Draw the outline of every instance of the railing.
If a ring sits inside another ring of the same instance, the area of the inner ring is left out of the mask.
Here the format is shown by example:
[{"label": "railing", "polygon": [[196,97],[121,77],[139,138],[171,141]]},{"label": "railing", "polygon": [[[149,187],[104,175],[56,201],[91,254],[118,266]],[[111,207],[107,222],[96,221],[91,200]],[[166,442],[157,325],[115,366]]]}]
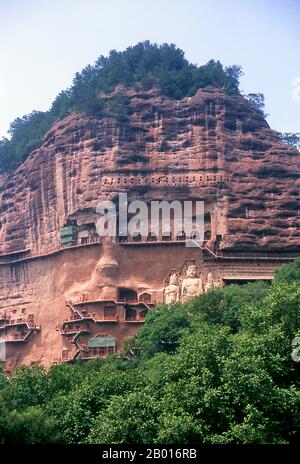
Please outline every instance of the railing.
[{"label": "railing", "polygon": [[[286,252],[276,253],[269,251],[268,253],[262,254],[259,252],[252,251],[239,253],[213,250],[206,246],[208,239],[205,238],[202,244],[204,246],[199,246],[199,240],[192,234],[188,237],[184,235],[172,236],[165,236],[161,235],[157,236],[142,236],[134,237],[130,236],[124,237],[116,237],[115,240],[120,245],[153,244],[173,244],[184,243],[187,241],[192,240],[196,241],[198,247],[209,252],[214,258],[221,259],[247,259],[254,260],[258,259],[267,260],[273,259],[282,261],[287,260],[292,260],[300,256],[300,253],[284,253]],[[65,250],[74,249],[103,243],[102,237],[96,236],[94,237],[88,237],[83,243],[72,243],[68,245],[64,245],[59,243],[50,247],[44,252],[40,252],[33,254],[29,248],[24,250],[0,254],[0,265],[8,265],[14,263],[27,261],[36,258],[47,257]],[[9,257],[8,261],[2,261],[1,258],[6,258]],[[18,256],[21,254],[26,254],[26,256]]]},{"label": "railing", "polygon": [[5,338],[0,340],[1,341],[6,343],[25,342],[26,342],[27,339],[34,331],[38,331],[42,328],[39,326],[28,326],[27,324],[27,329],[28,329],[26,333],[11,335],[9,335]]},{"label": "railing", "polygon": [[98,349],[92,348],[88,347],[87,350],[85,350],[86,355],[81,356],[80,359],[85,360],[87,360],[99,358],[106,358],[109,354],[113,353],[117,352],[116,351],[115,347],[107,347],[99,349]]},{"label": "railing", "polygon": [[34,323],[34,319],[29,318],[25,319],[26,318],[19,319],[7,318],[5,322],[1,324],[0,325],[0,330],[2,330],[10,327],[25,326],[29,328],[29,329],[33,329],[37,327]]},{"label": "railing", "polygon": [[[89,328],[85,321],[91,321],[95,323],[110,322],[118,322],[118,315],[114,316],[108,315],[104,316],[100,319],[96,319],[94,312],[92,315],[88,313],[83,314],[80,310],[75,308],[75,304],[69,301],[66,302],[66,303],[72,311],[73,315],[72,315],[70,320],[65,320],[60,326],[55,327],[60,333],[62,335],[74,335],[71,341],[71,343],[75,344],[77,349],[73,355],[69,358],[65,359],[57,358],[56,362],[70,362],[74,361],[78,358],[81,353],[87,353],[87,347],[79,342],[78,338],[81,334],[85,333],[89,333]],[[145,315],[138,312],[136,315],[132,315],[132,317],[127,317],[125,312],[125,322],[139,323],[143,323],[145,319]],[[80,324],[80,322],[84,325],[75,329],[66,329],[65,326],[70,323],[73,324],[75,321]],[[150,309],[146,302],[136,300],[136,302],[130,304],[139,305],[143,305],[145,308]],[[79,359],[91,359],[99,356],[83,356]],[[107,300],[99,300],[102,301],[109,301]]]},{"label": "railing", "polygon": [[[75,344],[76,348],[77,348],[74,354],[71,358],[64,360],[66,362],[70,362],[75,360],[81,352],[86,352],[86,348],[85,345],[81,344],[78,340],[79,335],[83,333],[89,333],[90,331],[88,327],[90,325],[82,321],[91,320],[95,320],[89,316],[84,316],[77,310],[73,307],[72,303],[68,302],[67,305],[69,306],[73,313],[72,319],[63,322],[61,326],[58,326],[57,330],[59,331],[61,335],[70,335],[74,334],[73,338],[71,341],[71,343]],[[65,332],[64,326],[70,322],[75,322],[74,316],[78,319],[79,315],[79,322],[83,323],[83,328],[74,329],[69,332]]]},{"label": "railing", "polygon": [[[89,333],[91,332],[91,328],[89,326],[85,325],[82,326],[84,327],[77,328],[73,328],[59,327],[58,329],[61,334],[62,335],[66,335],[66,336],[70,335],[77,334],[80,332]],[[69,322],[65,320],[63,324],[65,325]]]},{"label": "railing", "polygon": [[240,254],[237,252],[215,251],[204,245],[203,250],[208,251],[214,258],[225,259],[248,260],[292,260],[300,256],[300,252],[298,253],[291,253],[283,254],[286,252],[278,253],[274,253],[270,251],[268,253],[262,254],[258,252],[256,253],[251,251],[247,252],[243,252]]},{"label": "railing", "polygon": [[130,236],[126,237],[118,237],[117,239],[117,243],[121,245],[132,244],[143,244],[168,243],[181,243],[191,239],[191,238],[184,236],[174,237],[170,236],[166,237],[161,236],[153,237],[135,237]]},{"label": "railing", "polygon": [[47,257],[65,250],[84,247],[102,243],[101,237],[95,237],[90,240],[86,243],[73,243],[69,245],[58,244],[54,246],[47,248],[47,251],[33,254],[34,253],[27,253],[27,255],[23,257],[13,256],[10,260],[1,262],[1,254],[0,257],[0,265],[8,265],[17,262],[22,262],[30,260],[36,258]]},{"label": "railing", "polygon": [[25,333],[27,334],[21,335],[17,335],[8,337],[4,340],[6,343],[15,342],[24,342],[29,335],[29,332]]},{"label": "railing", "polygon": [[116,315],[104,315],[102,321],[111,322],[116,322],[120,319],[119,318],[118,314],[114,314]]},{"label": "railing", "polygon": [[[67,305],[80,306],[84,306],[89,304],[102,303],[113,303],[117,305],[119,304],[124,305],[124,304],[135,305],[142,304],[146,306],[147,308],[152,307],[156,305],[156,300],[144,301],[146,300],[140,299],[136,299],[124,298],[116,300],[111,299],[111,300],[94,297],[94,298],[87,296],[87,299],[81,300],[83,299],[78,299],[66,302]],[[77,314],[79,314],[79,310],[74,308],[74,311],[77,311]],[[83,317],[82,313],[79,317]],[[83,310],[80,311],[83,312]]]},{"label": "railing", "polygon": [[[63,327],[69,324],[78,324],[78,325],[83,323],[83,321],[90,321],[95,323],[110,322],[118,322],[119,318],[117,314],[114,316],[103,316],[99,318],[98,318],[96,314],[84,314],[83,316],[82,314],[80,319],[79,320],[77,315],[76,319],[74,319],[72,317],[68,320],[64,320],[62,324],[59,326],[57,326],[57,330],[66,335],[69,333],[75,333],[80,330],[84,330],[81,327],[75,328],[71,328],[68,330]],[[87,331],[88,331],[89,327],[87,325],[83,328]]]},{"label": "railing", "polygon": [[138,317],[125,317],[125,322],[136,323],[143,323],[145,322],[145,318],[143,317],[144,318]]},{"label": "railing", "polygon": [[0,249],[0,258],[3,257],[19,254],[23,254],[28,252],[31,250],[28,248],[20,250],[15,250],[11,251],[1,248]]}]

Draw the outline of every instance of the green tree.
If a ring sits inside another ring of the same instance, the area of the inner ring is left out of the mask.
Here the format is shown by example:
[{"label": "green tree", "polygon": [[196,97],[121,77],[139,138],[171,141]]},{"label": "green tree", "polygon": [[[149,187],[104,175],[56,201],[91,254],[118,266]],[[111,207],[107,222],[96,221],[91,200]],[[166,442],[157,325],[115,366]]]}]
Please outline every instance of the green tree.
[{"label": "green tree", "polygon": [[42,367],[36,366],[31,367],[21,366],[14,370],[9,382],[4,387],[1,391],[1,395],[6,402],[8,408],[12,410],[14,409],[19,410],[28,408],[30,406],[37,406],[43,404],[46,400],[48,396],[47,373]]},{"label": "green tree", "polygon": [[191,322],[188,315],[187,308],[177,304],[178,305],[164,306],[162,305],[147,314],[146,319],[147,323],[140,329],[134,341],[134,345],[138,346],[144,356],[150,356],[158,352],[175,353],[181,334],[190,326]]},{"label": "green tree", "polygon": [[249,102],[252,107],[265,118],[269,115],[264,112],[265,107],[265,98],[263,94],[261,93],[250,93],[246,95],[245,96],[245,97]]},{"label": "green tree", "polygon": [[145,388],[143,389],[128,393],[124,395],[112,397],[107,406],[99,415],[94,422],[91,432],[87,439],[87,443],[108,444],[118,444],[141,443],[148,444],[152,443],[156,434],[157,425],[156,420],[159,410],[158,408],[159,404],[155,398]]},{"label": "green tree", "polygon": [[173,44],[154,44],[146,41],[140,43],[121,52],[114,50],[110,51],[108,57],[100,56],[94,65],[88,65],[80,72],[76,73],[70,88],[60,92],[53,102],[49,111],[44,112],[36,111],[17,119],[11,124],[10,131],[11,140],[3,139],[0,143],[0,173],[10,172],[27,158],[31,152],[42,144],[44,136],[55,121],[63,118],[75,111],[87,113],[100,118],[107,116],[114,117],[124,124],[128,119],[128,111],[126,97],[119,95],[113,95],[109,98],[102,98],[103,94],[111,92],[119,85],[141,88],[157,87],[161,94],[170,98],[178,99],[192,95],[200,88],[211,85],[219,87],[230,93],[239,93],[239,78],[241,74],[241,68],[235,65],[224,69],[219,61],[210,60],[206,65],[198,67],[190,63],[184,56],[184,52]]},{"label": "green tree", "polygon": [[61,438],[58,430],[58,426],[52,418],[47,417],[38,406],[28,408],[24,411],[19,411],[15,410],[11,411],[2,411],[0,412],[6,416],[1,415],[0,424],[0,443],[9,445],[16,444],[32,444],[61,443]]},{"label": "green tree", "polygon": [[38,367],[22,367],[15,370],[9,378],[0,373],[0,443],[170,443],[187,444],[191,443],[224,444],[297,443],[300,438],[300,387],[299,366],[291,356],[293,338],[300,333],[300,315],[299,264],[298,260],[278,269],[273,284],[256,283],[243,286],[232,285],[219,289],[213,289],[185,304],[161,305],[147,315],[146,322],[131,343],[139,348],[142,355],[131,358],[124,356],[86,363],[53,366],[48,372]]},{"label": "green tree", "polygon": [[279,136],[282,141],[287,144],[291,146],[295,147],[299,149],[300,145],[300,133],[296,133],[286,132],[284,133],[279,133]]},{"label": "green tree", "polygon": [[275,279],[274,277],[275,282],[296,282],[300,280],[300,258],[296,258],[293,262],[285,265],[280,266],[276,271],[275,274]]}]

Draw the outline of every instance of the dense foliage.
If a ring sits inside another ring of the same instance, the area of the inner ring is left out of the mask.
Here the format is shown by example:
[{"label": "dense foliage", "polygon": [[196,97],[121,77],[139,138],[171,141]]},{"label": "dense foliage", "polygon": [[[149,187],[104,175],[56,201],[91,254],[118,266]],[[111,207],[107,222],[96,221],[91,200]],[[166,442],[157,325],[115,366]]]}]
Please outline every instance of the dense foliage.
[{"label": "dense foliage", "polygon": [[[261,93],[251,93],[244,96],[249,102],[252,107],[266,119],[268,115],[265,111],[265,96]],[[296,133],[286,132],[283,133],[279,132],[278,135],[280,140],[286,144],[296,148],[300,151],[300,133]]]},{"label": "dense foliage", "polygon": [[113,358],[72,365],[55,365],[47,372],[41,367],[18,367],[9,379],[0,374],[0,443],[193,443],[296,443],[300,437],[300,364],[291,359],[292,341],[300,332],[300,260],[277,271],[273,284],[257,283],[212,290],[183,305],[161,306],[148,314],[146,322],[134,339],[129,342],[120,359]]},{"label": "dense foliage", "polygon": [[122,52],[111,51],[108,57],[100,56],[93,66],[89,65],[75,76],[71,87],[57,96],[48,112],[33,112],[15,120],[11,125],[10,130],[11,140],[5,139],[0,142],[0,173],[11,171],[19,163],[25,160],[33,149],[37,148],[41,143],[43,136],[55,121],[62,118],[75,111],[79,111],[96,114],[99,118],[103,113],[121,120],[126,120],[126,100],[117,95],[108,102],[100,97],[101,92],[111,92],[119,84],[143,88],[158,87],[162,95],[177,99],[192,95],[200,88],[211,85],[219,87],[230,93],[238,93],[241,68],[235,65],[224,68],[219,61],[210,60],[206,65],[198,66],[191,64],[184,56],[184,52],[172,44],[157,45],[146,41],[129,48]]},{"label": "dense foliage", "polygon": [[283,133],[280,133],[280,139],[285,143],[291,146],[298,148],[299,151],[300,149],[300,133],[294,133],[287,132]]},{"label": "dense foliage", "polygon": [[263,94],[261,93],[250,93],[246,95],[245,96],[245,97],[249,102],[252,107],[257,111],[265,118],[269,115],[264,111],[265,109],[265,98]]}]

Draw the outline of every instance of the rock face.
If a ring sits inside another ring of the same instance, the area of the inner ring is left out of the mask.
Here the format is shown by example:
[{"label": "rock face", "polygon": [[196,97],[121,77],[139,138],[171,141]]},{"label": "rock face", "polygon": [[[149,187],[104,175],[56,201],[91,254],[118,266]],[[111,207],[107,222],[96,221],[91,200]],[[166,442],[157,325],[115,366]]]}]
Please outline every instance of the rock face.
[{"label": "rock face", "polygon": [[[6,343],[6,356],[11,358],[10,366],[20,362],[42,362],[49,365],[72,345],[73,354],[85,352],[82,348],[90,339],[86,332],[83,346],[70,338],[61,326],[55,331],[56,326],[71,315],[82,322],[82,314],[74,305],[88,300],[123,302],[110,310],[121,324],[111,322],[103,328],[97,317],[104,317],[105,308],[101,302],[97,308],[86,307],[87,314],[99,314],[84,322],[90,323],[90,333],[102,340],[93,343],[100,349],[104,332],[115,338],[110,347],[115,347],[136,330],[138,320],[126,325],[126,312],[135,308],[126,308],[129,291],[135,291],[137,302],[146,297],[149,304],[137,308],[137,313],[153,308],[154,302],[166,300],[171,303],[178,297],[184,285],[187,262],[196,267],[197,278],[201,277],[203,289],[235,279],[270,278],[276,265],[273,257],[262,269],[259,256],[255,264],[213,260],[217,253],[267,253],[298,252],[300,248],[299,198],[300,194],[300,153],[282,143],[260,114],[241,96],[229,96],[215,88],[200,89],[195,96],[178,101],[162,98],[155,89],[145,91],[117,88],[128,97],[128,120],[121,122],[113,118],[99,119],[80,114],[74,114],[56,123],[46,135],[43,144],[7,179],[0,179],[0,308],[24,320],[34,313],[36,322],[23,327],[25,334],[32,329],[25,343]],[[166,243],[106,244],[91,243],[85,236],[84,224],[96,222],[91,219],[100,200],[114,200],[119,192],[127,192],[129,199],[158,200],[204,200],[208,220],[206,241],[207,249],[215,251],[208,260],[203,250],[186,248],[179,243],[172,245]],[[64,250],[60,244],[60,229],[74,221],[81,231],[76,239],[78,247]],[[7,341],[7,329],[3,329],[2,340]]]},{"label": "rock face", "polygon": [[199,90],[195,96],[178,102],[157,96],[155,91],[143,92],[126,91],[130,98],[128,123],[121,123],[112,118],[99,120],[76,114],[56,123],[48,133],[41,148],[35,151],[1,187],[1,218],[0,241],[8,249],[24,249],[29,247],[35,251],[44,251],[57,243],[57,230],[64,225],[66,217],[76,211],[96,206],[99,200],[121,190],[131,192],[138,197],[152,196],[154,191],[157,198],[164,198],[166,191],[181,191],[201,198],[216,197],[225,203],[226,229],[220,248],[236,246],[241,247],[299,247],[300,235],[298,210],[300,191],[300,154],[295,150],[282,143],[259,114],[253,110],[245,99],[239,96],[229,97],[217,89]]}]

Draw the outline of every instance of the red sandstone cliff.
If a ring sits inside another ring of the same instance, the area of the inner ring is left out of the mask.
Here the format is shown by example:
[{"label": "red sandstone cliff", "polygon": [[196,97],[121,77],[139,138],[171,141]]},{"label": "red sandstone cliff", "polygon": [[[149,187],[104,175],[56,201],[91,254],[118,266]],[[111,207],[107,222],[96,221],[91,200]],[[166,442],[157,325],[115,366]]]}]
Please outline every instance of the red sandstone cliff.
[{"label": "red sandstone cliff", "polygon": [[167,192],[171,200],[173,196],[204,198],[217,198],[223,211],[224,233],[219,247],[300,248],[300,221],[298,212],[300,191],[300,153],[281,142],[262,117],[240,96],[229,96],[216,88],[200,89],[194,97],[176,101],[158,96],[155,90],[147,91],[123,90],[129,98],[129,120],[123,123],[111,118],[98,119],[81,114],[74,114],[56,123],[46,135],[42,146],[33,152],[14,174],[4,181],[0,179],[0,242],[6,250],[19,250],[29,248],[34,252],[43,252],[58,244],[58,231],[64,224],[67,216],[79,210],[96,206],[99,200],[112,197],[120,190],[131,192],[132,197],[164,199]]}]

